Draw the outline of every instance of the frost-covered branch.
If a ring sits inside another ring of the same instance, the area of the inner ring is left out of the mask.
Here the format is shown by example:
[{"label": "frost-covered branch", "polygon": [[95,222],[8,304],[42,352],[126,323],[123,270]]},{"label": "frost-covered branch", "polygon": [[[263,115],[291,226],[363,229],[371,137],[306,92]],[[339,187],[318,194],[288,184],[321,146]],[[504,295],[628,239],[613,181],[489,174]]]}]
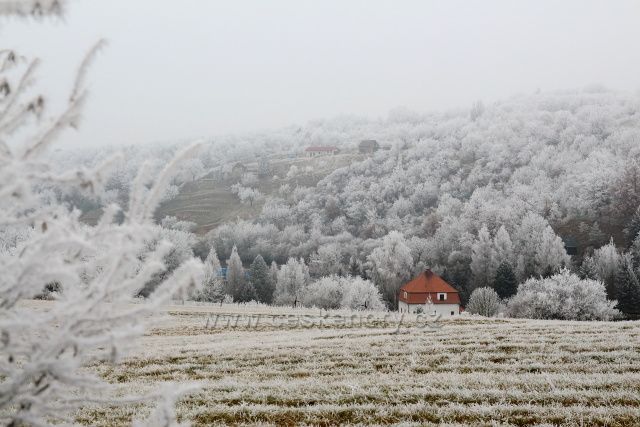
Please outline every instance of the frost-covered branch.
[{"label": "frost-covered branch", "polygon": [[[143,333],[146,322],[165,302],[184,295],[202,282],[202,264],[189,258],[162,279],[142,302],[136,297],[147,283],[166,270],[165,257],[173,247],[164,239],[152,247],[148,243],[157,239],[158,227],[151,222],[152,215],[181,160],[195,153],[196,145],[183,150],[157,175],[152,176],[149,168],[143,168],[138,178],[123,222],[115,221],[122,208],[115,204],[107,206],[97,225],[92,227],[79,222],[80,213],[41,193],[42,186],[52,182],[99,196],[104,193],[104,185],[111,170],[119,157],[114,155],[93,168],[82,167],[57,173],[44,155],[63,130],[77,125],[86,95],[85,84],[87,67],[103,42],[99,42],[89,53],[82,63],[66,109],[47,125],[39,122],[44,108],[43,95],[27,98],[26,89],[33,83],[38,61],[31,61],[16,82],[10,81],[7,71],[17,62],[18,55],[14,52],[0,51],[0,95],[0,139],[0,236],[16,236],[0,247],[0,405],[0,425],[44,425],[56,421],[73,422],[72,415],[75,410],[96,400],[88,396],[100,396],[101,403],[112,404],[127,403],[133,400],[161,400],[165,402],[153,415],[150,425],[176,425],[173,404],[183,390],[171,387],[170,393],[158,393],[147,396],[115,398],[110,385],[84,368],[97,362],[118,363],[126,353],[130,344]],[[12,2],[0,0],[0,13],[35,13],[38,7],[46,14],[60,6],[59,2],[43,1]],[[26,129],[24,140],[10,147],[4,142],[9,134],[30,124],[27,117],[31,112],[36,120],[34,129]],[[32,300],[44,294],[47,288],[52,301],[41,309],[36,309]]]},{"label": "frost-covered branch", "polygon": [[12,15],[31,16],[38,17],[50,15],[61,15],[64,11],[66,0],[0,0],[0,15]]}]

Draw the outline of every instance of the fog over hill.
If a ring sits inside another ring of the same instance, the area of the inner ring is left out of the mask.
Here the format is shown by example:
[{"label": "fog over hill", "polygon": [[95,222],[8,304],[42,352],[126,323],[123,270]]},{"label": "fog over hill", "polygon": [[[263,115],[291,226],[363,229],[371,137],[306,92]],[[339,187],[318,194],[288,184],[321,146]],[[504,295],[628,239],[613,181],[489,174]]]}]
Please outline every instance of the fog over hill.
[{"label": "fog over hill", "polygon": [[636,0],[497,0],[471,1],[305,0],[181,0],[0,0],[0,425],[118,425],[151,426],[291,424],[346,425],[410,424],[503,425],[638,425],[640,301],[640,75],[640,3]]},{"label": "fog over hill", "polygon": [[[372,254],[399,245],[407,247],[405,278],[428,267],[443,274],[460,287],[469,290],[476,274],[471,271],[474,248],[485,238],[509,247],[503,255],[494,255],[485,274],[487,282],[501,262],[510,262],[520,280],[569,264],[578,269],[583,257],[612,239],[618,246],[627,247],[635,236],[625,232],[640,201],[635,187],[640,180],[640,97],[636,93],[614,92],[595,85],[578,90],[521,95],[489,105],[475,103],[471,108],[424,114],[396,108],[385,119],[373,120],[346,116],[311,122],[301,127],[291,127],[268,133],[231,136],[208,140],[198,155],[184,164],[156,215],[159,221],[166,215],[176,216],[178,220],[195,222],[195,230],[208,233],[202,241],[200,252],[213,245],[221,259],[228,259],[234,245],[247,265],[258,255],[283,265],[291,256],[305,258],[313,275],[352,274],[373,278],[379,273]],[[130,147],[126,160],[110,183],[115,200],[127,198],[128,186],[143,160],[155,158],[160,166],[180,144],[156,149],[151,146]],[[307,159],[303,150],[310,145],[335,145],[341,149],[338,155]],[[384,148],[370,154],[359,154],[357,146],[362,139],[374,139]],[[559,236],[574,243],[577,252],[569,262]],[[79,195],[70,198],[96,209],[103,201],[95,200],[95,206]],[[85,156],[95,163],[109,150]],[[560,252],[549,258],[543,251]]]}]

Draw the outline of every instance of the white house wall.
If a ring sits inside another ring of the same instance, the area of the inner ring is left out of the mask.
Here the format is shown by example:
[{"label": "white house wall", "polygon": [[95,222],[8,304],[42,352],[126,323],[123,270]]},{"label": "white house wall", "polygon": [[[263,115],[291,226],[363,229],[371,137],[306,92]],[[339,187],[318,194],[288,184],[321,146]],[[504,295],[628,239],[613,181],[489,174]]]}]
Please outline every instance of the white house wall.
[{"label": "white house wall", "polygon": [[[406,313],[416,313],[420,307],[423,313],[428,314],[432,314],[439,315],[444,318],[445,317],[454,317],[459,316],[459,304],[431,304],[428,306],[425,304],[408,304],[402,301],[399,301],[399,311]],[[455,313],[452,316],[451,312]]]}]

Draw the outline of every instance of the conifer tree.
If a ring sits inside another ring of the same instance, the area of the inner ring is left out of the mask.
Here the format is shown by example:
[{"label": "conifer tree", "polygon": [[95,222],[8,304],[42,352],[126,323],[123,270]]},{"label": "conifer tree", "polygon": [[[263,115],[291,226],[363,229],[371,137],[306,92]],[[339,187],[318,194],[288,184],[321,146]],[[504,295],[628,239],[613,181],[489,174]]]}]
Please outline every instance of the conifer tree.
[{"label": "conifer tree", "polygon": [[255,299],[255,293],[251,284],[246,280],[245,273],[242,263],[237,251],[237,247],[234,246],[227,264],[227,293],[232,296],[233,300],[236,302],[246,302]]},{"label": "conifer tree", "polygon": [[628,240],[630,242],[630,246],[639,234],[640,232],[640,205],[635,212],[626,228],[624,230]]},{"label": "conifer tree", "polygon": [[209,302],[219,302],[223,301],[225,295],[223,281],[219,274],[220,268],[220,263],[214,246],[212,247],[204,263],[204,281],[202,290],[198,296],[198,300]]},{"label": "conifer tree", "polygon": [[617,308],[628,317],[637,318],[640,316],[640,282],[634,269],[632,258],[629,254],[623,255],[620,267],[616,276],[616,286],[618,302]]},{"label": "conifer tree", "polygon": [[273,299],[273,295],[275,284],[272,279],[270,270],[266,263],[261,255],[258,255],[254,260],[250,267],[250,282],[255,291],[255,295],[258,301],[263,303],[270,304]]},{"label": "conifer tree", "polygon": [[493,285],[493,288],[502,299],[508,298],[515,294],[516,295],[518,283],[514,271],[510,264],[504,262],[499,265],[496,273]]}]

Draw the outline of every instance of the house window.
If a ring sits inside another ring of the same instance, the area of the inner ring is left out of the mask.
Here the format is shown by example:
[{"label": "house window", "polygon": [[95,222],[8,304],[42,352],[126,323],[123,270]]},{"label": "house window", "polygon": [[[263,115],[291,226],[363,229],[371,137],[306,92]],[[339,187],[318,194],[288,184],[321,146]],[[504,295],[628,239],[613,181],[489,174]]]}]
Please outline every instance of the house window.
[{"label": "house window", "polygon": [[404,291],[403,296],[405,299],[409,296],[408,295],[406,291]]},{"label": "house window", "polygon": [[455,315],[454,314],[454,311],[451,311],[451,316]]},{"label": "house window", "polygon": [[446,299],[446,293],[438,293],[437,296],[438,301],[445,301]]}]

